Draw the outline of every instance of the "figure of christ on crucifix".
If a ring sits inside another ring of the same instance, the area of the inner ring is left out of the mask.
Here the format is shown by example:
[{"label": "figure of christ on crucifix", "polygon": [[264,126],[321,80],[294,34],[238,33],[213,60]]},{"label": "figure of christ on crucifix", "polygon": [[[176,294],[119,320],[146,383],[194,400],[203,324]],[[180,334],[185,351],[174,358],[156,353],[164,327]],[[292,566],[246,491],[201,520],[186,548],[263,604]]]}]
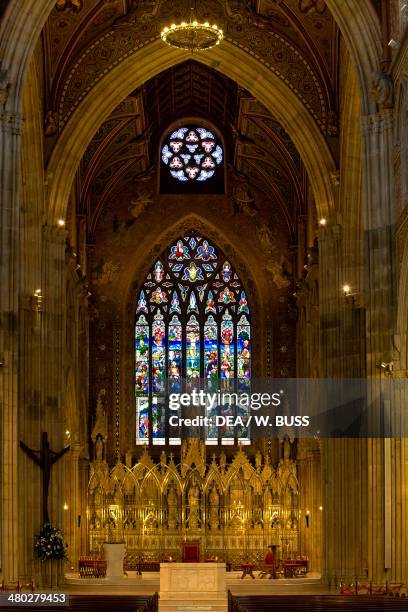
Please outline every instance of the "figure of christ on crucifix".
[{"label": "figure of christ on crucifix", "polygon": [[57,452],[55,452],[50,449],[47,432],[42,432],[41,442],[41,446],[40,450],[33,450],[29,448],[20,440],[20,446],[23,451],[39,466],[42,471],[43,488],[42,492],[43,500],[43,523],[49,523],[48,502],[49,486],[52,466],[70,449],[70,445]]}]

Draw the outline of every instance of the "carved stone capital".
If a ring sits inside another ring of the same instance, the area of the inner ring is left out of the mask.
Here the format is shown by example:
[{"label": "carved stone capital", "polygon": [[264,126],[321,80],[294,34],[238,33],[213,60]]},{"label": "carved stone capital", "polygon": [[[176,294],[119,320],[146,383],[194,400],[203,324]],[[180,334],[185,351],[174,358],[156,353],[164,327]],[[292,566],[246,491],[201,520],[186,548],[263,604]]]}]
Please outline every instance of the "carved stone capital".
[{"label": "carved stone capital", "polygon": [[0,108],[4,108],[7,102],[11,85],[7,78],[8,76],[8,71],[6,70],[0,70]]},{"label": "carved stone capital", "polygon": [[66,229],[58,226],[52,226],[47,224],[43,225],[42,232],[44,240],[51,244],[59,245],[65,247],[66,240],[68,233]]},{"label": "carved stone capital", "polygon": [[363,132],[367,134],[382,133],[393,129],[394,114],[392,109],[384,109],[374,114],[362,117],[361,123]]},{"label": "carved stone capital", "polygon": [[340,170],[336,170],[330,173],[330,177],[332,184],[336,187],[340,185]]},{"label": "carved stone capital", "polygon": [[[17,113],[13,113],[5,111],[0,112],[0,123],[2,132],[10,133],[14,135],[21,135],[24,119],[21,115]],[[1,97],[1,90],[0,92],[0,99]]]},{"label": "carved stone capital", "polygon": [[372,83],[371,92],[380,110],[389,109],[393,107],[394,99],[394,89],[393,82],[391,78],[388,74],[378,71],[373,76]]}]

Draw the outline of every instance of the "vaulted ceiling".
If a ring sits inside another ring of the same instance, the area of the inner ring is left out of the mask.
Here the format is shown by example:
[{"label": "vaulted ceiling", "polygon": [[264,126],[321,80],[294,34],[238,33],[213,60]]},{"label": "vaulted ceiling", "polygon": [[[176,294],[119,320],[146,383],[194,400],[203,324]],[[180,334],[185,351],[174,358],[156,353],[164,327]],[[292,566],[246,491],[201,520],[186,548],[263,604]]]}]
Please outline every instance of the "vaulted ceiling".
[{"label": "vaulted ceiling", "polygon": [[[174,120],[187,117],[203,118],[215,125],[225,138],[228,162],[233,171],[246,176],[251,185],[279,208],[290,232],[294,231],[297,216],[302,210],[306,185],[305,172],[297,150],[283,128],[261,103],[214,67],[205,66],[193,58],[157,75],[127,97],[101,126],[90,143],[82,161],[77,183],[81,213],[87,216],[89,232],[93,231],[105,203],[136,178],[146,176],[157,162],[160,135]],[[190,11],[191,0],[168,1],[106,0],[58,0],[43,31],[45,132],[46,136],[45,156],[49,158],[59,134],[88,92],[129,50],[158,38],[162,27],[172,21],[182,20]],[[226,40],[255,54],[284,80],[303,102],[332,146],[337,134],[339,32],[324,0],[210,0],[197,3],[197,17],[214,19],[224,28]]]},{"label": "vaulted ceiling", "polygon": [[[57,114],[58,130],[63,127],[81,100],[106,71],[132,50],[159,38],[161,28],[173,21],[181,20],[190,14],[190,0],[167,1],[153,0],[140,2],[132,0],[58,0],[43,31],[43,38],[46,78],[46,109]],[[275,72],[296,92],[325,131],[335,123],[337,82],[338,29],[323,0],[208,0],[197,4],[197,18],[216,20],[224,28],[226,40],[256,55]]]},{"label": "vaulted ceiling", "polygon": [[241,175],[245,175],[250,183],[262,193],[265,201],[270,200],[279,208],[289,228],[294,226],[297,214],[301,211],[305,173],[299,154],[289,137],[280,125],[262,105],[234,82],[213,69],[192,61],[187,61],[154,77],[120,104],[96,133],[82,160],[79,183],[80,191],[81,213],[88,215],[90,231],[94,229],[105,203],[130,184],[145,176],[157,166],[160,139],[164,130],[175,120],[188,117],[203,118],[215,125],[225,137],[228,166]]}]

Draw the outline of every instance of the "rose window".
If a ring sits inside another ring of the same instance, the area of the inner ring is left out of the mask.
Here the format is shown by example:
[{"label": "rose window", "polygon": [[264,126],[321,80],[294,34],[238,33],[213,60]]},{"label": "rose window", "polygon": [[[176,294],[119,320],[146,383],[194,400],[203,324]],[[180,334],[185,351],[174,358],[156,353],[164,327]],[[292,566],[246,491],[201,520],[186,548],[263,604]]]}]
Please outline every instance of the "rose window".
[{"label": "rose window", "polygon": [[223,150],[221,145],[215,135],[210,131],[203,127],[181,127],[169,135],[166,140],[161,152],[163,162],[169,169],[171,176],[181,182],[202,182],[206,181],[214,176],[218,167],[221,163],[223,159]]}]

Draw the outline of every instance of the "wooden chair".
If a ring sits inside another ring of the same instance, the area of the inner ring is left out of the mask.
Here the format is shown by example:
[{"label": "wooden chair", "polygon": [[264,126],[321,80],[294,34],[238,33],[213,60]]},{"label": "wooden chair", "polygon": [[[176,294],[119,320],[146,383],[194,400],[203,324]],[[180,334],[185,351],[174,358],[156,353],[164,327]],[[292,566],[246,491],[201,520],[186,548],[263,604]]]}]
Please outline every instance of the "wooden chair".
[{"label": "wooden chair", "polygon": [[200,560],[200,541],[194,541],[192,542],[186,542],[182,543],[182,562],[194,562],[198,563]]}]

